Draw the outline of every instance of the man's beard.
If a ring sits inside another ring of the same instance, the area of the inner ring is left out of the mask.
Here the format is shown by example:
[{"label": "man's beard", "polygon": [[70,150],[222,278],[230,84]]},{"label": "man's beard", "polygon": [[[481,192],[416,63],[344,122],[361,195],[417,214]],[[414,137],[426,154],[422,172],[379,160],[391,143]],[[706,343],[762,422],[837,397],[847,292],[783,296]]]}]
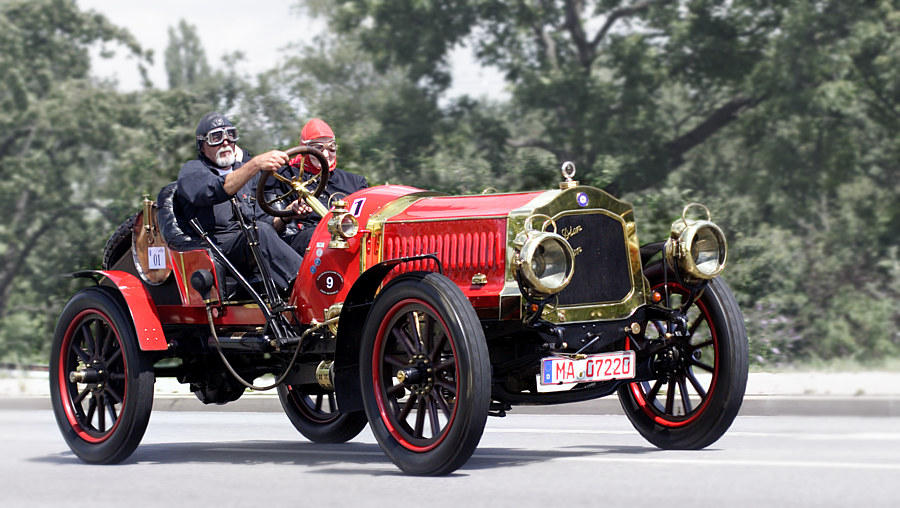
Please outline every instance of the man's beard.
[{"label": "man's beard", "polygon": [[[231,147],[223,146],[216,153],[216,157],[215,161],[218,166],[224,168],[229,167],[233,165],[235,161],[235,155],[234,151]],[[226,151],[228,153],[222,153]]]}]

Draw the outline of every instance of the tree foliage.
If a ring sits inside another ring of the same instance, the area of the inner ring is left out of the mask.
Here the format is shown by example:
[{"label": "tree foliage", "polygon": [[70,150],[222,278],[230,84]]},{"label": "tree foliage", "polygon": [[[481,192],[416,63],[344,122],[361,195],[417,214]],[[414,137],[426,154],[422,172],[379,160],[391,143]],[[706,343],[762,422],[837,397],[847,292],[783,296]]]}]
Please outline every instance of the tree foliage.
[{"label": "tree foliage", "polygon": [[[192,28],[182,22],[178,32],[172,31],[166,66],[173,89],[120,93],[113,83],[99,81],[90,75],[90,49],[99,46],[103,55],[122,49],[145,61],[149,57],[129,33],[115,26],[99,14],[80,11],[73,0],[12,1],[0,2],[0,112],[0,212],[4,219],[0,224],[0,357],[28,359],[46,348],[60,308],[71,293],[74,283],[60,275],[82,269],[98,267],[103,246],[110,233],[136,210],[144,193],[154,198],[161,186],[175,178],[182,163],[196,155],[193,140],[195,123],[205,112],[216,109],[240,116],[241,105],[263,96],[254,85],[231,70],[210,71]],[[247,138],[249,145],[268,147],[265,128]],[[171,50],[194,40],[190,53]]]},{"label": "tree foliage", "polygon": [[[448,128],[429,158],[444,175],[453,174],[455,151],[468,169],[498,168],[489,174],[508,191],[521,188],[502,177],[524,166],[514,154],[545,154],[543,161],[576,160],[580,178],[636,200],[646,241],[662,237],[684,203],[698,200],[710,205],[731,238],[731,277],[747,315],[757,362],[838,356],[867,361],[875,351],[900,353],[900,314],[892,303],[897,299],[898,206],[897,129],[900,83],[897,78],[898,8],[894,1],[786,0],[480,0],[341,0],[313,6],[348,38],[359,42],[380,72],[403,72],[421,90],[439,94],[449,87],[448,60],[451,49],[469,44],[480,62],[502,70],[512,99],[498,108],[483,99],[464,99],[441,109]],[[493,158],[470,148],[489,139]],[[478,125],[481,111],[493,125]]]},{"label": "tree foliage", "polygon": [[170,89],[187,88],[198,85],[204,81],[208,81],[211,77],[211,70],[205,56],[205,52],[194,28],[185,21],[180,19],[177,28],[171,26],[168,31],[169,37],[169,43],[165,52],[165,67]]},{"label": "tree foliage", "polygon": [[[100,16],[79,11],[72,1],[56,0],[41,2],[5,2],[0,13],[0,97],[0,205],[4,219],[0,225],[0,317],[3,331],[21,339],[3,341],[7,349],[23,353],[40,347],[47,337],[33,331],[46,329],[60,302],[43,299],[60,284],[55,270],[70,263],[87,265],[98,255],[95,246],[96,224],[111,212],[102,185],[92,185],[87,182],[108,182],[116,178],[109,173],[109,153],[122,138],[123,129],[131,124],[130,115],[134,110],[124,96],[112,92],[110,84],[93,82],[89,75],[90,60],[88,45],[118,45],[140,56],[142,51],[132,37]],[[22,322],[37,326],[20,329]]]}]

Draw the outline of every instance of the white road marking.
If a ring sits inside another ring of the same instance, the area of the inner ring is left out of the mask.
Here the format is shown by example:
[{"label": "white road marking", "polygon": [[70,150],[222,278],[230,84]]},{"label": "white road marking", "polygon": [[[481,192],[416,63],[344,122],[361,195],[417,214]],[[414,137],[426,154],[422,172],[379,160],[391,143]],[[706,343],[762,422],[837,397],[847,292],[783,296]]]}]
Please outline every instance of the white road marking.
[{"label": "white road marking", "polygon": [[[578,456],[580,457],[559,457],[552,460],[559,460],[589,462],[629,463],[671,465],[736,466],[798,468],[812,468],[855,469],[862,470],[895,470],[900,471],[900,463],[886,463],[882,464],[868,463],[835,462],[791,461],[759,460],[682,459],[643,458],[591,457]],[[510,458],[522,460],[522,456],[495,456],[499,458]],[[493,454],[488,457],[495,457]]]},{"label": "white road marking", "polygon": [[792,438],[805,440],[846,441],[900,441],[900,433],[798,433],[766,433],[733,431],[735,432],[726,432],[725,436],[744,437],[758,437],[769,438],[773,437],[784,438]]},{"label": "white road marking", "polygon": [[241,448],[215,447],[208,450],[213,451],[235,453],[233,452],[242,453],[252,452],[261,453],[272,453],[289,454],[312,455],[322,456],[326,454],[329,456],[335,455],[350,456],[377,456],[386,458],[385,454],[380,451],[375,452],[330,450],[326,452],[322,450],[295,450],[267,448]]},{"label": "white road marking", "polygon": [[621,431],[613,430],[581,429],[563,429],[541,428],[485,428],[484,433],[496,433],[500,434],[504,433],[517,434],[533,433],[538,434],[583,434],[606,435],[638,435],[636,430],[625,430]]},{"label": "white road marking", "polygon": [[[723,437],[748,437],[771,438],[789,438],[807,440],[863,441],[900,441],[900,433],[873,432],[857,433],[814,433],[792,432],[755,432],[727,431]],[[636,430],[614,430],[580,429],[526,428],[486,428],[484,432],[501,434],[505,433],[514,434],[553,434],[564,435],[568,434],[609,435],[632,435],[639,436]]]}]

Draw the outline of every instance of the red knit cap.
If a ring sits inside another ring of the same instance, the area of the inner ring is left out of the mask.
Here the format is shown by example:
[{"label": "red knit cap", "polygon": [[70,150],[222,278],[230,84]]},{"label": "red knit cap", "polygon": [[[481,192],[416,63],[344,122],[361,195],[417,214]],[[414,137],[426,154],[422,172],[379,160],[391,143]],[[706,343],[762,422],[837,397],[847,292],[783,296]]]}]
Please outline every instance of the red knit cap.
[{"label": "red knit cap", "polygon": [[312,140],[323,137],[327,137],[334,138],[335,136],[332,130],[328,124],[322,120],[317,118],[313,118],[305,124],[301,131],[300,135],[302,143],[307,143]]}]

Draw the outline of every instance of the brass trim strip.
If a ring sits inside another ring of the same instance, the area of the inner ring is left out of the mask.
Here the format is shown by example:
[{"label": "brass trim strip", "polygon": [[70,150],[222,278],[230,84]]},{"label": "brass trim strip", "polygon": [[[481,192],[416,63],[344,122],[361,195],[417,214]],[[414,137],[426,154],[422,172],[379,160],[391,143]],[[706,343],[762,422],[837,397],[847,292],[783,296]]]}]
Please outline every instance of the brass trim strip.
[{"label": "brass trim strip", "polygon": [[424,219],[402,220],[386,220],[381,224],[409,224],[416,223],[439,222],[464,221],[473,220],[505,219],[508,217],[505,213],[500,215],[484,216],[456,217],[452,218],[436,218]]},{"label": "brass trim strip", "polygon": [[188,283],[184,265],[184,256],[182,252],[176,252],[179,256],[180,260],[179,266],[179,270],[181,274],[181,279],[184,286],[184,295],[186,303],[190,302]]}]

